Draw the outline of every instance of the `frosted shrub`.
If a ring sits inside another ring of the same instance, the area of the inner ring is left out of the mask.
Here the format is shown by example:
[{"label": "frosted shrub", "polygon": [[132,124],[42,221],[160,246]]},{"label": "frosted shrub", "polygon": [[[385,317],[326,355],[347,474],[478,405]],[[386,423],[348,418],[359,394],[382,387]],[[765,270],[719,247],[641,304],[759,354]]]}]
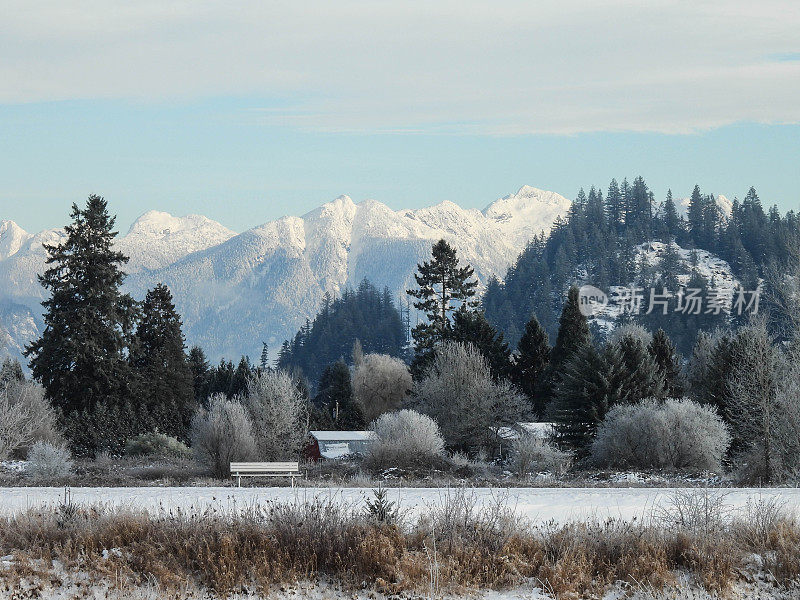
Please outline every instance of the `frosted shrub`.
[{"label": "frosted shrub", "polygon": [[524,434],[512,441],[509,466],[519,477],[535,472],[548,471],[554,474],[561,475],[568,470],[571,464],[572,458],[570,453],[559,450],[547,441],[530,434]]},{"label": "frosted shrub", "polygon": [[661,404],[651,399],[635,405],[620,405],[612,408],[598,428],[597,436],[592,448],[592,459],[600,465],[617,468],[720,470],[721,461],[731,441],[728,429],[714,409],[688,400],[669,399]]},{"label": "frosted shrub", "polygon": [[191,450],[183,443],[174,437],[158,432],[151,432],[138,435],[128,440],[125,445],[125,454],[132,456],[148,456],[165,457],[188,458],[191,456]]},{"label": "frosted shrub", "polygon": [[224,394],[214,394],[209,398],[209,410],[201,409],[195,415],[192,422],[192,447],[199,462],[206,467],[218,478],[226,478],[229,474],[229,462],[253,460],[256,456],[256,444],[252,431],[252,425],[245,408],[238,401],[228,400]]},{"label": "frosted shrub", "polygon": [[406,365],[402,360],[384,354],[368,354],[354,367],[352,379],[354,398],[359,405],[367,422],[370,422],[387,412],[398,409],[412,388],[412,377]]},{"label": "frosted shrub", "polygon": [[56,480],[65,478],[71,474],[74,464],[67,449],[42,441],[36,441],[29,450],[26,471],[27,475],[36,480]]},{"label": "frosted shrub", "polygon": [[642,326],[634,323],[628,323],[615,328],[612,332],[609,338],[609,342],[613,344],[617,344],[626,337],[637,341],[647,348],[652,341],[653,337],[652,333]]},{"label": "frosted shrub", "polygon": [[27,451],[35,441],[45,441],[58,446],[62,441],[57,429],[55,413],[46,398],[42,387],[34,382],[13,379],[0,388],[0,460],[4,460],[14,453]]},{"label": "frosted shrub", "polygon": [[305,400],[291,376],[285,370],[257,372],[248,380],[246,394],[243,399],[243,405],[247,410],[251,423],[259,460],[272,461],[298,457],[305,435]]},{"label": "frosted shrub", "polygon": [[366,465],[375,469],[394,467],[409,467],[429,465],[443,456],[444,442],[438,426],[431,418],[411,410],[402,410],[398,412],[382,414],[371,426],[376,435],[376,439],[369,444],[365,457]]}]

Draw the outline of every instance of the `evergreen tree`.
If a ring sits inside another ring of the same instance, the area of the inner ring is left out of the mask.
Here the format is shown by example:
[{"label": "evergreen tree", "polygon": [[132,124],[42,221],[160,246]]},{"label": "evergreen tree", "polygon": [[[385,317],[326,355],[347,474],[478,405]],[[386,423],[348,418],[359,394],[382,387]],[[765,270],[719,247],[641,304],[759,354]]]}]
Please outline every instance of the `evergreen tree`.
[{"label": "evergreen tree", "polygon": [[704,224],[705,200],[700,190],[699,185],[695,185],[689,203],[687,214],[689,230],[693,241],[696,246],[702,246],[704,242]]},{"label": "evergreen tree", "polygon": [[569,289],[567,301],[564,306],[559,321],[559,328],[556,343],[551,352],[549,364],[544,377],[545,379],[542,390],[543,397],[542,402],[547,403],[553,398],[555,391],[573,356],[591,344],[591,335],[586,317],[580,312],[578,288],[574,287]]},{"label": "evergreen tree", "polygon": [[674,345],[667,335],[664,330],[659,328],[654,335],[648,349],[655,362],[660,375],[663,379],[665,383],[665,389],[667,397],[674,398],[680,398],[684,396],[685,388],[681,368],[681,360]]},{"label": "evergreen tree", "polygon": [[664,399],[666,385],[665,375],[659,368],[654,358],[641,339],[626,333],[613,343],[619,351],[623,366],[626,371],[625,400],[630,403],[636,403],[648,398]]},{"label": "evergreen tree", "polygon": [[432,247],[432,260],[417,265],[418,273],[414,274],[418,289],[408,290],[408,294],[415,298],[414,307],[424,312],[427,321],[416,326],[412,332],[418,354],[427,354],[440,342],[448,338],[452,328],[450,317],[458,309],[473,310],[478,304],[474,297],[478,281],[473,279],[474,271],[470,265],[460,266],[455,249],[442,239]]},{"label": "evergreen tree", "polygon": [[193,346],[189,352],[188,361],[189,368],[192,374],[193,387],[195,400],[196,403],[205,405],[206,400],[209,394],[210,365],[203,350],[198,346]]},{"label": "evergreen tree", "polygon": [[171,292],[164,284],[158,284],[154,289],[148,291],[141,308],[141,319],[137,327],[130,359],[139,379],[140,387],[137,400],[142,404],[143,412],[148,418],[147,429],[156,429],[162,433],[184,440],[188,440],[188,431],[195,408],[193,375],[186,358],[182,322],[175,309]]},{"label": "evergreen tree", "polygon": [[606,197],[606,210],[608,222],[613,231],[619,232],[625,220],[625,215],[622,194],[616,179],[612,179]]},{"label": "evergreen tree", "polygon": [[260,357],[259,366],[262,371],[266,371],[269,370],[269,357],[268,346],[266,342],[262,342],[262,351]]},{"label": "evergreen tree", "polygon": [[208,378],[207,391],[206,399],[216,393],[220,393],[224,394],[230,398],[234,395],[233,391],[234,387],[234,380],[236,369],[232,361],[223,358],[218,365],[210,370]]},{"label": "evergreen tree", "polygon": [[354,400],[350,372],[344,361],[340,360],[325,368],[318,384],[318,392],[314,400],[317,409],[324,411],[330,418],[332,425],[338,430],[362,430],[366,425],[363,414],[359,406]]},{"label": "evergreen tree", "polygon": [[518,343],[512,373],[512,380],[526,396],[532,404],[535,411],[540,417],[544,414],[545,406],[541,388],[542,384],[542,376],[550,360],[550,348],[546,331],[542,328],[535,316],[532,316],[526,326],[525,331]]},{"label": "evergreen tree", "polygon": [[572,287],[569,291],[567,300],[563,308],[559,323],[558,335],[550,357],[551,366],[558,369],[580,349],[591,344],[591,337],[586,317],[581,312],[579,306],[579,291],[577,287]]},{"label": "evergreen tree", "polygon": [[6,388],[10,382],[15,382],[24,381],[25,379],[24,373],[21,365],[17,359],[5,358],[0,369],[0,391]]},{"label": "evergreen tree", "polygon": [[84,412],[90,417],[99,406],[121,407],[131,395],[133,379],[127,355],[136,315],[136,307],[133,298],[119,291],[125,276],[120,267],[129,259],[113,248],[115,218],[108,214],[106,200],[92,194],[83,210],[73,203],[71,214],[72,222],[65,227],[66,239],[57,245],[46,245],[48,269],[38,279],[51,296],[43,302],[45,327],[40,338],[26,348],[34,378],[42,383],[52,404],[68,418],[74,413]]},{"label": "evergreen tree", "polygon": [[585,456],[596,432],[597,426],[610,408],[609,395],[610,380],[604,357],[590,344],[579,348],[566,362],[556,385],[552,402],[548,409],[550,418],[554,423],[559,444],[578,452],[579,456]]},{"label": "evergreen tree", "polygon": [[663,217],[664,221],[665,237],[664,241],[668,243],[678,238],[680,234],[680,220],[674,200],[673,200],[671,189],[667,191],[667,197],[664,206],[664,212]]},{"label": "evergreen tree", "polygon": [[512,371],[511,351],[502,334],[489,324],[482,311],[459,310],[454,313],[452,330],[448,333],[447,338],[462,343],[470,343],[477,347],[487,360],[493,375],[496,379],[508,377]]},{"label": "evergreen tree", "polygon": [[254,370],[249,358],[246,356],[242,356],[233,374],[230,388],[228,394],[231,397],[237,396],[244,393],[246,391],[248,382],[252,375]]}]

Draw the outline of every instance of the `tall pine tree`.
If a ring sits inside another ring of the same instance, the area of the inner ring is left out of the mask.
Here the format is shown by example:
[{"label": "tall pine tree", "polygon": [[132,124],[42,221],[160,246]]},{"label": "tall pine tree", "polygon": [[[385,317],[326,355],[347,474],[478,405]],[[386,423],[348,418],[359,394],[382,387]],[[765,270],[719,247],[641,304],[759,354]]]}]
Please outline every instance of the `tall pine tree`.
[{"label": "tall pine tree", "polygon": [[512,371],[512,380],[531,402],[535,411],[539,416],[543,415],[545,408],[544,397],[541,389],[542,383],[542,376],[550,360],[550,348],[546,331],[542,328],[536,317],[532,316],[526,325],[525,330],[518,344]]},{"label": "tall pine tree", "polygon": [[[452,330],[451,315],[457,310],[474,310],[478,304],[474,297],[478,283],[474,276],[474,269],[468,265],[460,266],[455,249],[442,239],[432,246],[432,260],[418,264],[418,273],[414,274],[418,289],[408,290],[409,295],[415,298],[414,307],[425,313],[426,321],[413,328],[412,333],[418,358],[424,361],[438,343],[448,338]],[[412,367],[412,371],[420,371]]]},{"label": "tall pine tree", "polygon": [[[73,204],[71,214],[72,222],[65,227],[66,239],[57,245],[46,245],[48,269],[39,278],[41,284],[51,295],[43,302],[45,327],[40,338],[25,348],[33,376],[43,384],[50,400],[67,418],[80,412],[89,424],[97,409],[121,411],[131,395],[134,379],[127,355],[137,311],[134,299],[120,291],[125,275],[121,268],[129,259],[113,248],[115,217],[109,216],[106,200],[92,194],[83,209]],[[120,422],[116,430],[121,431],[125,428]],[[96,448],[83,448],[91,452]]]},{"label": "tall pine tree", "polygon": [[195,407],[193,373],[187,361],[181,318],[176,312],[171,292],[164,284],[158,284],[154,289],[148,291],[141,308],[142,316],[137,328],[130,360],[140,380],[140,391],[137,395],[148,421],[149,428],[184,440],[188,439],[188,430]]},{"label": "tall pine tree", "polygon": [[543,386],[543,402],[549,402],[553,397],[560,380],[567,369],[567,365],[575,355],[591,345],[591,335],[586,317],[579,310],[579,289],[573,286],[568,293],[568,297],[559,320],[559,328],[556,343],[550,354],[550,359]]}]

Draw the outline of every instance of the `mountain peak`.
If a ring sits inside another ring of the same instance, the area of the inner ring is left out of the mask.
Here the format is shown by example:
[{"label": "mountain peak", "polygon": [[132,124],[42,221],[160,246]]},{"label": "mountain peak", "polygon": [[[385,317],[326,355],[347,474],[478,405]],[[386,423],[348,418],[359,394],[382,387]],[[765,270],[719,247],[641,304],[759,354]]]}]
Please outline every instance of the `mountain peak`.
[{"label": "mountain peak", "polygon": [[21,247],[32,235],[28,233],[13,221],[9,220],[0,220],[0,261],[16,253]]},{"label": "mountain peak", "polygon": [[131,258],[127,268],[130,273],[144,268],[153,270],[165,266],[189,254],[222,243],[236,234],[222,225],[202,215],[191,215],[176,217],[167,212],[151,210],[141,215],[132,225],[127,234],[119,240],[120,249]]},{"label": "mountain peak", "polygon": [[497,200],[486,207],[483,211],[484,215],[498,224],[515,243],[523,246],[535,236],[543,231],[547,232],[557,217],[566,215],[572,202],[559,194],[530,186],[524,185],[515,194],[511,194]]}]

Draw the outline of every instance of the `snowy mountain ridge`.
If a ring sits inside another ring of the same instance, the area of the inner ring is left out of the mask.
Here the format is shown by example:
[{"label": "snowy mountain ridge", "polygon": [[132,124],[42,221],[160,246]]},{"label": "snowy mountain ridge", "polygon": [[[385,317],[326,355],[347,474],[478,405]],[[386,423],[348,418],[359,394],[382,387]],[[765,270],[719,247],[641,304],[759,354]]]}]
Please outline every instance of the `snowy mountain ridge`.
[{"label": "snowy mountain ridge", "polygon": [[[368,277],[377,287],[388,287],[400,299],[412,284],[416,264],[427,258],[432,244],[443,237],[456,246],[462,261],[471,263],[482,286],[494,275],[501,278],[532,236],[549,230],[555,218],[565,216],[572,202],[555,193],[527,186],[488,205],[484,210],[464,209],[449,200],[426,208],[395,210],[373,199],[357,203],[343,195],[299,217],[285,216],[238,234],[201,215],[179,217],[153,210],[142,215],[116,244],[128,257],[126,289],[139,299],[158,282],[166,283],[173,292],[178,310],[183,315],[188,344],[200,344],[212,358],[258,353],[263,340],[274,348],[291,335],[306,318],[314,316],[325,293],[336,294]],[[0,347],[16,355],[25,343],[37,335],[41,324],[41,301],[44,295],[36,276],[44,270],[46,254],[41,243],[56,243],[64,234],[58,228],[31,235],[11,221],[0,221]]]}]

